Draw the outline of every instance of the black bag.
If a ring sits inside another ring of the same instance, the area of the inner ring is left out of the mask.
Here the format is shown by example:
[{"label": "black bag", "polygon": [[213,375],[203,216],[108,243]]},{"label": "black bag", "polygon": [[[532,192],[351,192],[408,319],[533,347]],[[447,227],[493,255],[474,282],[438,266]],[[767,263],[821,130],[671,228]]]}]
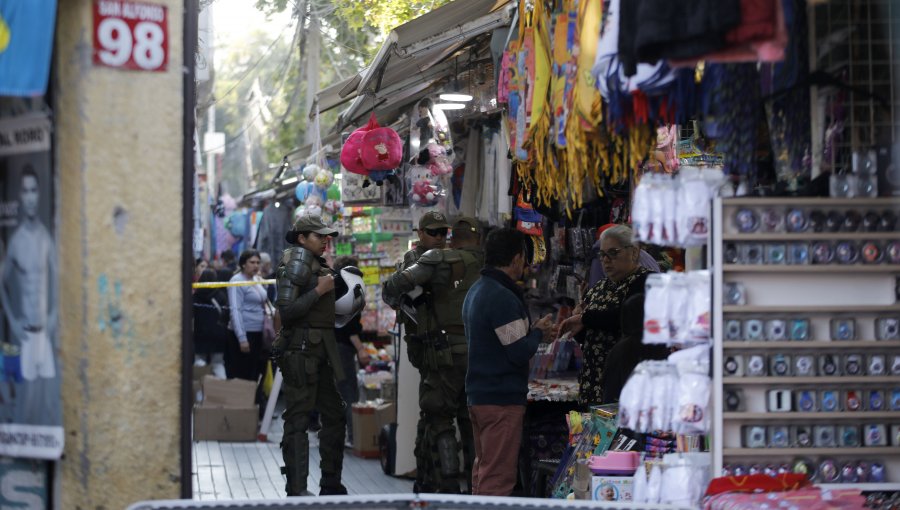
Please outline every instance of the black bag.
[{"label": "black bag", "polygon": [[212,305],[216,308],[218,318],[217,323],[221,326],[227,328],[229,327],[230,319],[230,309],[227,302],[227,299],[223,299],[221,304],[214,296],[211,300]]}]

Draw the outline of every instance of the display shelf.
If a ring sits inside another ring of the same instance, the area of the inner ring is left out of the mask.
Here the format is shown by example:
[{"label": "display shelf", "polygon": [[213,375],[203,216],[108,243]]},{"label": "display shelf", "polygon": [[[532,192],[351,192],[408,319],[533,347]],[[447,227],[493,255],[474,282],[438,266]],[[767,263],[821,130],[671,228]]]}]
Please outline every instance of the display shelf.
[{"label": "display shelf", "polygon": [[775,421],[787,420],[796,421],[821,420],[825,419],[832,420],[860,420],[883,419],[900,419],[900,411],[858,411],[856,412],[741,412],[723,412],[723,418],[727,420]]},{"label": "display shelf", "polygon": [[840,314],[883,313],[900,312],[900,305],[896,304],[891,305],[837,305],[833,306],[815,305],[782,305],[776,306],[754,305],[726,305],[722,306],[723,313],[833,313]]},{"label": "display shelf", "polygon": [[724,198],[722,202],[724,207],[752,205],[756,206],[812,207],[816,206],[853,207],[889,207],[900,208],[900,201],[896,198],[887,197],[877,198],[841,198],[819,197],[775,197],[771,198],[755,197]]},{"label": "display shelf", "polygon": [[806,349],[900,349],[900,342],[894,341],[858,340],[856,341],[729,341],[723,342],[723,348],[733,350],[757,350],[780,349],[795,349],[799,350]]},{"label": "display shelf", "polygon": [[803,384],[836,383],[871,384],[896,384],[900,381],[900,377],[896,376],[821,376],[809,377],[773,376],[767,377],[723,377],[723,384],[730,385],[763,385],[786,384],[796,385]]},{"label": "display shelf", "polygon": [[[900,387],[900,375],[791,377],[784,376],[740,377],[726,376],[724,369],[726,356],[741,353],[848,353],[896,355],[900,350],[900,341],[876,341],[873,320],[878,317],[900,315],[894,279],[900,272],[900,264],[804,265],[724,264],[725,243],[812,243],[818,241],[875,241],[883,245],[900,239],[900,232],[738,232],[734,223],[737,210],[746,206],[761,214],[767,207],[783,213],[790,209],[856,211],[862,213],[869,211],[900,210],[900,200],[892,198],[861,199],[791,198],[753,198],[715,199],[712,209],[709,260],[712,271],[712,336],[724,339],[724,325],[729,319],[749,318],[764,319],[786,317],[797,314],[810,320],[814,341],[730,341],[713,343],[713,422],[711,431],[714,472],[720,472],[724,464],[742,460],[832,456],[844,459],[876,459],[887,467],[887,486],[900,486],[900,446],[844,448],[741,448],[741,430],[748,425],[777,426],[884,423],[900,423],[900,411],[764,412],[766,389],[784,389],[793,391],[822,388],[882,390]],[[857,321],[856,335],[866,340],[848,341],[827,341],[830,319],[852,317]],[[749,305],[724,304],[725,288],[728,283],[742,283]],[[753,411],[725,412],[725,393],[742,387],[745,408]]]},{"label": "display shelf", "polygon": [[806,232],[800,233],[778,232],[765,232],[763,233],[726,233],[722,236],[724,241],[760,242],[761,241],[777,241],[786,242],[809,241],[854,240],[865,241],[869,241],[900,240],[900,232]]},{"label": "display shelf", "polygon": [[722,453],[726,456],[752,457],[806,456],[851,456],[858,457],[870,455],[889,454],[895,454],[900,453],[900,447],[896,446],[866,447],[862,447],[806,448],[725,448]]},{"label": "display shelf", "polygon": [[835,264],[821,265],[769,265],[761,264],[757,265],[741,264],[727,264],[723,266],[723,272],[730,273],[790,273],[794,274],[805,273],[900,273],[900,265],[894,264],[870,264],[864,265],[860,264],[846,265]]}]

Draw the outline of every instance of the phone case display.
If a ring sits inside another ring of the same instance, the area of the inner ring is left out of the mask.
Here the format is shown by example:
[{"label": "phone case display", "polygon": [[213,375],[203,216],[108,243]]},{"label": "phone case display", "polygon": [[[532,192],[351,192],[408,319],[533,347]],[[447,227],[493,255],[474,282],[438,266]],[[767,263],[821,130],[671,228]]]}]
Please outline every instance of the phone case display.
[{"label": "phone case display", "polygon": [[646,288],[644,331],[643,342],[647,344],[681,344],[708,343],[710,338],[710,300],[708,290],[710,286],[710,274],[708,270],[685,273],[653,273],[647,276]]},{"label": "phone case display", "polygon": [[672,177],[667,174],[648,174],[643,177],[634,192],[632,218],[635,234],[638,240],[657,245],[682,247],[701,246],[708,242],[710,221],[708,204],[724,180],[721,170],[706,169],[702,171],[698,168],[682,167],[676,176]]},{"label": "phone case display", "polygon": [[898,233],[896,200],[878,199],[740,198],[715,200],[712,225],[713,337],[723,341],[713,342],[714,406],[713,445],[715,474],[734,476],[753,474],[804,473],[817,483],[900,483],[900,307],[897,303],[896,277],[900,275],[900,237]]}]

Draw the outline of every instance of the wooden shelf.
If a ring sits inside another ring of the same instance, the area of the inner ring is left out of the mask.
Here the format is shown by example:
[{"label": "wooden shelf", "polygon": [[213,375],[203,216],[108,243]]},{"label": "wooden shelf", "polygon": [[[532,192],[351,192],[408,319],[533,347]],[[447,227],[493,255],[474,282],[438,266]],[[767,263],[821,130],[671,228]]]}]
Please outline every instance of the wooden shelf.
[{"label": "wooden shelf", "polygon": [[723,272],[740,273],[790,273],[794,274],[811,273],[900,273],[900,265],[894,264],[870,264],[864,265],[860,264],[844,265],[837,264],[819,265],[771,265],[727,264],[723,266]]},{"label": "wooden shelf", "polygon": [[891,197],[865,198],[841,198],[819,197],[738,197],[736,198],[727,198],[722,201],[724,207],[754,205],[763,206],[808,207],[820,206],[847,207],[857,206],[880,207],[900,207],[900,199]]},{"label": "wooden shelf", "polygon": [[723,456],[762,457],[799,456],[803,455],[814,456],[844,456],[865,457],[869,455],[891,455],[900,453],[900,447],[893,446],[877,447],[864,447],[821,448],[723,448]]},{"label": "wooden shelf", "polygon": [[803,306],[781,305],[774,306],[756,305],[726,305],[722,307],[724,313],[818,313],[841,314],[882,313],[900,312],[900,305],[896,304],[890,305],[807,305]]},{"label": "wooden shelf", "polygon": [[872,240],[879,241],[900,239],[900,232],[806,232],[800,233],[778,232],[760,232],[756,233],[723,233],[722,237],[724,241],[739,241],[750,242],[769,241],[790,242],[813,241],[852,240],[867,241]]},{"label": "wooden shelf", "polygon": [[900,411],[849,411],[845,412],[723,412],[723,418],[727,420],[779,421],[795,421],[818,420],[860,420],[883,419],[896,419],[900,418]]},{"label": "wooden shelf", "polygon": [[897,376],[824,376],[818,377],[814,376],[806,377],[775,376],[767,377],[723,377],[723,384],[730,385],[785,385],[818,384],[824,383],[835,384],[851,383],[854,384],[896,384],[900,378]]},{"label": "wooden shelf", "polygon": [[900,342],[896,341],[887,341],[859,340],[857,341],[727,341],[722,344],[724,349],[743,350],[766,350],[774,348],[797,349],[855,349],[900,349]]}]

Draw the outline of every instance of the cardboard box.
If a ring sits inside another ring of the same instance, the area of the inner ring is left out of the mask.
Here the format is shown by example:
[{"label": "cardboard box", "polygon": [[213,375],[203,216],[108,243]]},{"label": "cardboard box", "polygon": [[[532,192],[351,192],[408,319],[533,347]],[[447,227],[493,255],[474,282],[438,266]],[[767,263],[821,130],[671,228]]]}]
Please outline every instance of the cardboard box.
[{"label": "cardboard box", "polygon": [[194,407],[193,418],[194,425],[193,440],[198,441],[214,440],[219,441],[256,441],[258,430],[258,419],[259,415],[258,406],[254,405],[242,408],[218,406],[201,404]]},{"label": "cardboard box", "polygon": [[241,408],[248,408],[254,405],[257,388],[257,383],[252,381],[240,379],[233,379],[223,380],[210,375],[205,375],[202,380],[203,388],[203,404],[208,405]]},{"label": "cardboard box", "polygon": [[607,476],[593,476],[591,487],[591,499],[597,501],[633,501],[633,477]]},{"label": "cardboard box", "polygon": [[258,433],[259,410],[255,402],[257,384],[252,381],[237,379],[223,380],[206,374],[202,379],[203,401],[193,408],[193,440],[244,441],[255,441]]},{"label": "cardboard box", "polygon": [[352,407],[352,421],[354,445],[353,450],[355,455],[366,458],[376,458],[380,456],[378,441],[381,430],[385,424],[396,423],[396,407],[393,403],[387,402],[382,404],[366,403],[355,403]]},{"label": "cardboard box", "polygon": [[192,379],[198,382],[202,380],[204,376],[211,375],[212,373],[212,366],[208,364],[204,366],[193,366],[193,375]]}]

